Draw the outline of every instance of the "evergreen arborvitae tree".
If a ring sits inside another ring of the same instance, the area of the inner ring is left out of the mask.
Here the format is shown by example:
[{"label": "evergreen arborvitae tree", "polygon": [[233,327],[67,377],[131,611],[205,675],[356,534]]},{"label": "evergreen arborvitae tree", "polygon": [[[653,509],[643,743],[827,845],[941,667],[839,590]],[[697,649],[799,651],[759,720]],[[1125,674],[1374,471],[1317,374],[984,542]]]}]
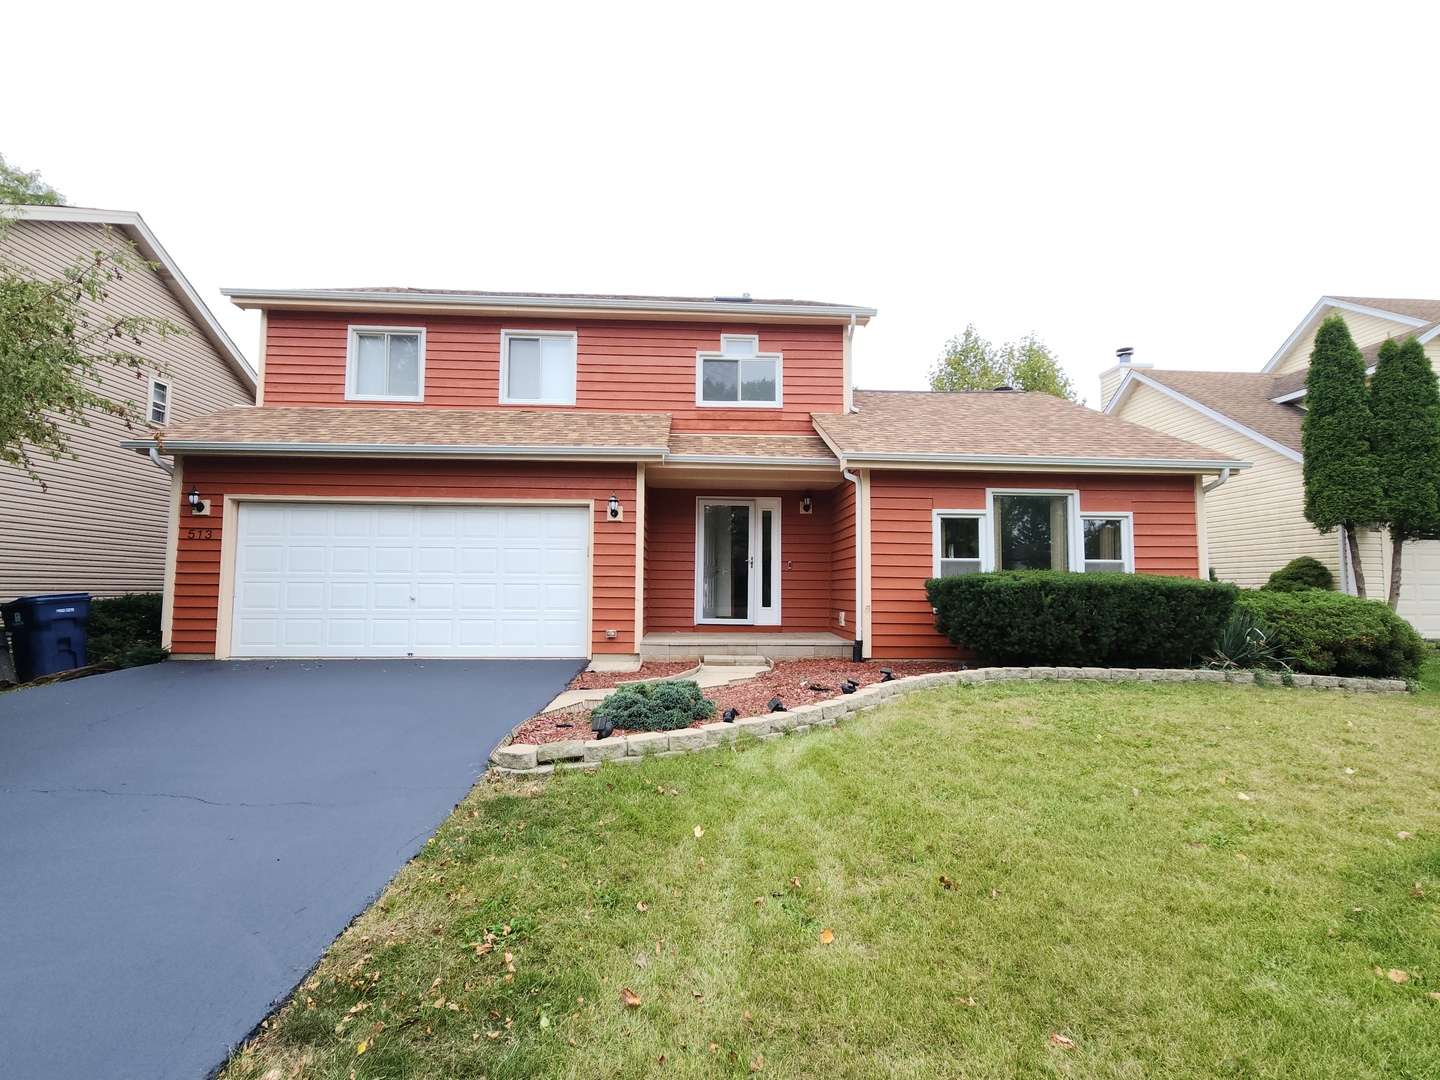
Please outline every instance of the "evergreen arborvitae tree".
[{"label": "evergreen arborvitae tree", "polygon": [[1381,346],[1370,388],[1370,406],[1374,427],[1374,442],[1382,495],[1380,522],[1388,526],[1391,535],[1392,564],[1388,593],[1389,607],[1396,608],[1401,583],[1402,547],[1405,541],[1440,535],[1440,384],[1422,345],[1413,335],[1402,344],[1388,338]]},{"label": "evergreen arborvitae tree", "polygon": [[1358,595],[1366,596],[1356,529],[1375,525],[1382,517],[1382,495],[1373,441],[1373,423],[1369,405],[1364,361],[1342,316],[1336,314],[1324,320],[1317,332],[1306,381],[1306,413],[1302,428],[1302,439],[1305,515],[1321,532],[1344,528]]}]

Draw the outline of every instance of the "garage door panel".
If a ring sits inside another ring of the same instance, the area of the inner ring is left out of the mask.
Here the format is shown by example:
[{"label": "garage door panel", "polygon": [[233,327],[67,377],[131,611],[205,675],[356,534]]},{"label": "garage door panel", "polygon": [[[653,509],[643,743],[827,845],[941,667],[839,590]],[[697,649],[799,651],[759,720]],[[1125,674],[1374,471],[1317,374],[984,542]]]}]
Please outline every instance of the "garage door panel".
[{"label": "garage door panel", "polygon": [[588,654],[588,549],[591,516],[588,508],[517,506],[450,507],[343,504],[275,505],[240,503],[231,653],[238,656],[531,656],[580,657]]},{"label": "garage door panel", "polygon": [[1402,549],[1402,575],[1400,596],[1397,605],[1397,613],[1409,621],[1425,639],[1440,639],[1440,541],[1417,541],[1406,543]]}]

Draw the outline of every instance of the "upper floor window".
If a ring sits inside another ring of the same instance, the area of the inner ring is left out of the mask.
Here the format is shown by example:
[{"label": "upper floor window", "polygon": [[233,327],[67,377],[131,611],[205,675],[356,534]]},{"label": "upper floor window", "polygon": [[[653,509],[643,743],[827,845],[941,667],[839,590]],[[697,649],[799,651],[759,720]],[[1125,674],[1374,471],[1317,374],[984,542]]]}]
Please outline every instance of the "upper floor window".
[{"label": "upper floor window", "polygon": [[152,423],[163,426],[168,423],[170,403],[170,387],[167,382],[157,379],[151,379],[150,384],[148,406],[148,417]]},{"label": "upper floor window", "polygon": [[702,406],[777,407],[782,404],[782,353],[760,353],[758,336],[722,335],[719,352],[697,352],[697,404]]},{"label": "upper floor window", "polygon": [[501,333],[500,402],[504,404],[574,405],[576,400],[577,333],[571,332],[531,331],[506,331]]},{"label": "upper floor window", "polygon": [[350,327],[346,398],[360,400],[419,402],[423,400],[423,384],[425,332],[423,328],[392,327]]}]

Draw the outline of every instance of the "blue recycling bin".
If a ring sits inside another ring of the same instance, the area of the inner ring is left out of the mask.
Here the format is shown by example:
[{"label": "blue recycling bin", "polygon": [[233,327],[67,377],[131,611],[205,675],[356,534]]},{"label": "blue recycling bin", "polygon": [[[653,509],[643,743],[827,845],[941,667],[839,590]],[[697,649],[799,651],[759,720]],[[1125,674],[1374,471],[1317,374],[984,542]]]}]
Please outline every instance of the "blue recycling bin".
[{"label": "blue recycling bin", "polygon": [[86,662],[87,627],[91,597],[87,592],[22,597],[0,606],[5,629],[10,633],[12,651],[18,681],[27,682],[39,677],[84,666]]}]

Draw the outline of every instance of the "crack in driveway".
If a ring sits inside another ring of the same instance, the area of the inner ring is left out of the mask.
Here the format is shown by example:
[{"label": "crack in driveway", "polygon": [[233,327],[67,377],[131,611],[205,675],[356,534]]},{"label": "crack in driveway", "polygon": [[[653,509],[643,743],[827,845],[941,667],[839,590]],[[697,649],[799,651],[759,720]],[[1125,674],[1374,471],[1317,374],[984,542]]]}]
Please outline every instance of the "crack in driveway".
[{"label": "crack in driveway", "polygon": [[30,789],[30,793],[46,795],[58,795],[70,793],[81,794],[98,794],[115,797],[136,798],[161,798],[191,801],[214,807],[266,808],[285,806],[307,806],[319,808],[335,808],[330,804],[302,801],[293,801],[266,803],[226,802],[213,801],[190,795],[162,793],[118,792],[97,788],[61,788],[57,789]]}]

